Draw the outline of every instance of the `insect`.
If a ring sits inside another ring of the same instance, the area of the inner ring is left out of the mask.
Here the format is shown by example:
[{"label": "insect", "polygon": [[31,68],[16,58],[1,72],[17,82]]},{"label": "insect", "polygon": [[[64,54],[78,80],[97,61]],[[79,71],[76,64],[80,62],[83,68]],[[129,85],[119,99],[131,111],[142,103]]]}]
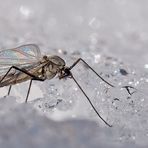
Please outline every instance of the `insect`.
[{"label": "insect", "polygon": [[[13,84],[14,85],[28,80],[30,80],[30,82],[25,102],[27,103],[32,83],[33,80],[40,81],[44,81],[47,79],[49,80],[58,75],[59,79],[70,78],[74,80],[74,81],[87,99],[90,104],[98,116],[107,126],[111,127],[113,126],[108,123],[107,122],[99,113],[93,104],[90,99],[77,81],[73,75],[71,71],[80,61],[84,63],[91,70],[103,81],[109,85],[111,87],[116,87],[108,82],[103,78],[87,63],[82,59],[80,58],[73,63],[70,67],[67,67],[64,60],[58,56],[42,56],[40,50],[38,46],[34,44],[27,44],[15,48],[3,50],[0,51],[0,87],[9,86],[8,95],[9,95]],[[122,88],[126,88],[130,95],[129,86],[126,86]]]}]

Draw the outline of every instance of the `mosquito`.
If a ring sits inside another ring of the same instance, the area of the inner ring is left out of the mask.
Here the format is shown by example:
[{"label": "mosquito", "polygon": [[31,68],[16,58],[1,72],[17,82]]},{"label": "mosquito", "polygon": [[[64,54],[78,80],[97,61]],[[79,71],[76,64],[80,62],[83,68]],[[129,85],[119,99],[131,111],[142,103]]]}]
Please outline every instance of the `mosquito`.
[{"label": "mosquito", "polygon": [[[91,106],[98,116],[107,126],[112,127],[99,113],[83,89],[73,75],[71,71],[80,61],[82,62],[91,70],[103,81],[111,87],[115,87],[115,86],[106,81],[103,77],[102,77],[86,62],[81,58],[77,59],[71,66],[67,67],[64,60],[58,56],[54,55],[55,56],[42,56],[39,47],[35,44],[27,44],[15,48],[3,50],[0,51],[0,87],[9,86],[8,93],[9,96],[12,86],[13,85],[24,82],[25,81],[30,80],[29,86],[27,94],[25,101],[27,103],[32,83],[32,81],[36,80],[37,81],[45,81],[46,79],[50,80],[51,79],[57,75],[59,79],[70,78],[73,80],[84,95],[90,104]],[[126,86],[122,88],[126,88],[129,94],[130,94],[129,87],[127,86]]]}]

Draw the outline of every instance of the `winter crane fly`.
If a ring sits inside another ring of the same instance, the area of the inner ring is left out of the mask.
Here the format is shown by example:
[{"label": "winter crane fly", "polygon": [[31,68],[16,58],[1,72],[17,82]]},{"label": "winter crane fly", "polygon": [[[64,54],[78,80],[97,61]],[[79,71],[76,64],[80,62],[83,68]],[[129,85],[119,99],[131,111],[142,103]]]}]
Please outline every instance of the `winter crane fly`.
[{"label": "winter crane fly", "polygon": [[[91,67],[82,59],[80,58],[73,63],[70,67],[66,67],[65,65],[65,61],[61,58],[58,56],[42,56],[40,50],[38,46],[34,44],[27,44],[15,48],[3,50],[0,51],[0,87],[9,86],[8,95],[9,95],[13,84],[14,85],[28,80],[30,80],[30,82],[25,102],[27,103],[32,83],[33,80],[40,81],[45,81],[46,79],[50,80],[51,79],[56,75],[58,74],[59,79],[62,79],[67,77],[73,79],[74,81],[80,89],[85,96],[92,107],[98,116],[107,126],[111,127],[113,126],[106,122],[98,112],[92,103],[90,99],[79,84],[71,72],[71,71],[80,61],[87,65],[100,79],[109,85],[109,86],[113,87],[115,86],[111,84],[104,79]],[[127,90],[130,94],[128,86],[125,86]]]}]

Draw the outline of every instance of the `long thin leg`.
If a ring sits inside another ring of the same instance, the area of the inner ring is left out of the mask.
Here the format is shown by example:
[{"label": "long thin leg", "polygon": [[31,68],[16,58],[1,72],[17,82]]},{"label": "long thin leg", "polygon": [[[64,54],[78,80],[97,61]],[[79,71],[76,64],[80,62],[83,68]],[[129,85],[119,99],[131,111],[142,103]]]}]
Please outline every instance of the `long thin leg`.
[{"label": "long thin leg", "polygon": [[18,70],[18,71],[22,72],[31,77],[35,80],[44,81],[44,79],[42,79],[30,73],[24,69],[21,69],[15,66],[12,66],[12,68],[11,66],[7,72],[0,81],[0,83],[5,79],[11,70],[12,69]]},{"label": "long thin leg", "polygon": [[30,81],[30,82],[27,94],[26,98],[25,103],[27,103],[30,92],[32,84],[33,79],[34,80],[41,81],[45,81],[42,79],[37,79],[39,78],[35,79],[37,78],[32,78]]},{"label": "long thin leg", "polygon": [[[135,94],[133,93],[137,92],[137,89],[131,86],[123,86],[120,88],[125,88],[130,95]],[[134,91],[132,92],[130,92],[130,88],[134,89]]]},{"label": "long thin leg", "polygon": [[8,95],[7,93],[8,97],[10,94],[10,90],[11,92],[12,85],[10,85],[8,91]]},{"label": "long thin leg", "polygon": [[80,58],[72,64],[69,68],[70,71],[73,67],[74,67],[81,61],[89,67],[99,78],[110,86],[112,87],[116,87],[108,82],[103,78],[90,66],[89,65],[89,64],[85,62],[82,58]]},{"label": "long thin leg", "polygon": [[[28,72],[24,69],[21,69],[15,66],[12,66],[12,68],[11,66],[7,72],[0,81],[0,83],[5,79],[11,70],[11,69],[15,69],[23,73],[24,73],[32,78],[30,84],[29,83],[29,88],[27,94],[26,101],[24,102],[27,102],[29,94],[31,88],[32,80],[42,81],[46,80],[35,76],[32,74]],[[8,92],[8,96],[10,94],[11,88],[13,86],[10,85]]]},{"label": "long thin leg", "polygon": [[30,82],[27,94],[26,98],[25,103],[27,103],[29,94],[30,92],[31,87],[32,83],[32,79],[31,78]]},{"label": "long thin leg", "polygon": [[[86,62],[81,58],[80,58],[74,62],[69,68],[70,71],[72,68],[73,68],[81,61],[89,67],[98,77],[110,86],[112,87],[116,87],[108,82],[103,78],[90,66],[88,66],[90,65]],[[135,90],[133,93],[131,93],[129,88],[131,88],[136,89],[134,87],[130,86],[124,86],[120,88],[125,88],[130,95],[131,95],[136,92]]]},{"label": "long thin leg", "polygon": [[111,125],[104,120],[103,118],[98,112],[92,103],[89,98],[86,94],[82,88],[73,76],[71,73],[71,77],[75,82],[85,96],[94,110],[98,116],[107,126],[112,127],[112,125]]}]

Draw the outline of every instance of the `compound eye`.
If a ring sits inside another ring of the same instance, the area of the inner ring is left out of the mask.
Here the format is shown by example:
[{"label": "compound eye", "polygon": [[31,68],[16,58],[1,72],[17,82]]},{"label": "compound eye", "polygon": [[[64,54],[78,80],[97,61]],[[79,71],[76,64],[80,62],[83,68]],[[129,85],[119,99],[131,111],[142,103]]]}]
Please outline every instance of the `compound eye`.
[{"label": "compound eye", "polygon": [[70,75],[71,72],[70,71],[67,67],[65,70],[64,70],[67,75]]},{"label": "compound eye", "polygon": [[47,60],[49,58],[45,55],[44,54],[43,59]]}]

